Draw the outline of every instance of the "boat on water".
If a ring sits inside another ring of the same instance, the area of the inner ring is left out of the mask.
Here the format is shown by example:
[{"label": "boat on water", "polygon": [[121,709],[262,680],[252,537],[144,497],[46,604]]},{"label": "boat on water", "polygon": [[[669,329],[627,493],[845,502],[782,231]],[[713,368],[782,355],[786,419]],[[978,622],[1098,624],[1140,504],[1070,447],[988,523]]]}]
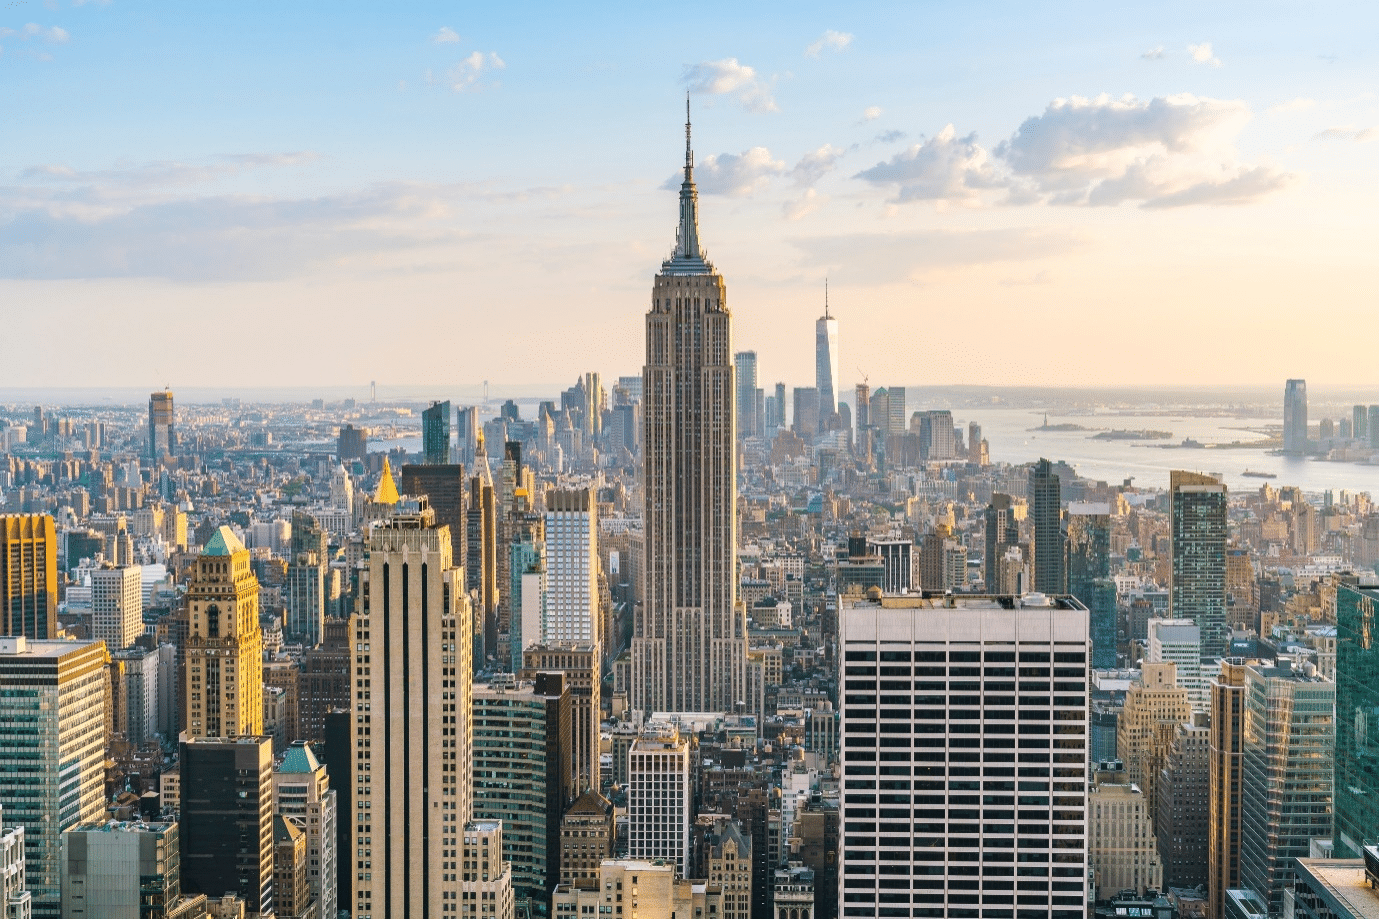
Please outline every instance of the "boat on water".
[{"label": "boat on water", "polygon": [[1277,478],[1277,474],[1268,472],[1256,471],[1246,469],[1241,475],[1247,477],[1265,479],[1273,479]]}]

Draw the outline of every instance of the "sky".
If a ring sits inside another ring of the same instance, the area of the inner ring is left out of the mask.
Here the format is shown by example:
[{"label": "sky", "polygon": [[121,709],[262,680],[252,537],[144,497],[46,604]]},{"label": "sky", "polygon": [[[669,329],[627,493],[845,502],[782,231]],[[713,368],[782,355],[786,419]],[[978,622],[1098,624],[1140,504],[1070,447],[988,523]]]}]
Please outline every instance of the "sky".
[{"label": "sky", "polygon": [[1269,385],[1302,376],[1314,387],[1375,385],[1379,113],[1378,8],[1368,3],[608,3],[190,3],[0,0],[0,387],[415,385],[570,383],[586,369],[613,376],[640,372],[652,278],[673,245],[686,92],[692,102],[701,241],[726,280],[736,349],[758,351],[761,384],[812,385],[814,328],[827,289],[840,329],[841,390],[865,378],[876,385]]}]

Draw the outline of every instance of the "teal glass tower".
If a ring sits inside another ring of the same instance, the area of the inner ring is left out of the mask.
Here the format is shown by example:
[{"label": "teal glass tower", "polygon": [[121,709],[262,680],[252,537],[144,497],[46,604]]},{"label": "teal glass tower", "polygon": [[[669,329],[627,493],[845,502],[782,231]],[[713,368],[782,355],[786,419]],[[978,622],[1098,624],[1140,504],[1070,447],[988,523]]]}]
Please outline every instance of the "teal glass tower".
[{"label": "teal glass tower", "polygon": [[1334,824],[1335,858],[1362,858],[1364,846],[1379,843],[1379,636],[1376,632],[1376,614],[1379,610],[1379,582],[1369,578],[1364,587],[1354,576],[1344,576],[1337,590],[1336,725]]},{"label": "teal glass tower", "polygon": [[450,460],[450,429],[451,403],[447,401],[433,403],[430,408],[423,410],[423,461],[425,465],[441,465],[448,464]]}]

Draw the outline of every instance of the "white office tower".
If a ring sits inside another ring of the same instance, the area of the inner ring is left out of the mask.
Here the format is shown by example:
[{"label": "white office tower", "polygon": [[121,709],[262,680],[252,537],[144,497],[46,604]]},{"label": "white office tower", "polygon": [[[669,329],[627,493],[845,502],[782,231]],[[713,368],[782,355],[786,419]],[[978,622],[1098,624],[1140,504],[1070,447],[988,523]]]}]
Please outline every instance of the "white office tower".
[{"label": "white office tower", "polygon": [[143,631],[142,611],[143,607],[141,575],[141,566],[127,565],[122,567],[104,567],[93,571],[91,575],[92,619],[92,638],[105,641],[108,650],[112,652],[123,650],[133,644]]},{"label": "white office tower", "polygon": [[275,813],[285,818],[306,835],[308,881],[312,900],[318,904],[317,911],[322,918],[337,915],[338,885],[337,792],[331,788],[326,767],[320,763],[309,745],[303,741],[295,741],[274,769],[273,778]]},{"label": "white office tower", "polygon": [[105,732],[109,686],[105,647],[99,642],[31,640],[21,637],[0,637],[0,724],[11,726],[0,749],[0,801],[6,821],[24,828],[27,883],[33,898],[33,916],[57,918],[61,914],[60,891],[61,872],[60,841],[62,832],[80,824],[101,821],[105,815]]},{"label": "white office tower", "polygon": [[692,790],[689,740],[681,736],[676,726],[662,722],[648,722],[643,734],[632,742],[628,756],[628,804],[629,854],[631,858],[649,860],[662,859],[678,867],[682,877],[690,877],[692,805]]},{"label": "white office tower", "polygon": [[593,489],[553,490],[547,492],[545,522],[546,569],[546,599],[540,641],[545,642],[601,642],[599,615],[597,499]]},{"label": "white office tower", "polygon": [[843,657],[843,780],[840,917],[973,915],[1082,919],[1087,913],[1086,805],[1089,621],[1087,609],[1071,597],[882,596],[874,589],[870,597],[840,601],[840,634]]},{"label": "white office tower", "polygon": [[0,829],[0,906],[4,911],[5,919],[29,919],[32,914],[31,895],[27,889],[24,844],[24,831],[22,827],[7,825]]},{"label": "white office tower", "polygon": [[1149,619],[1148,624],[1148,644],[1146,660],[1151,663],[1173,662],[1176,666],[1177,685],[1187,690],[1190,704],[1194,712],[1206,712],[1209,708],[1209,692],[1208,681],[1203,677],[1201,657],[1201,629],[1192,619]]},{"label": "white office tower", "polygon": [[452,563],[449,527],[432,527],[433,513],[421,501],[417,507],[403,507],[371,529],[365,548],[368,560],[362,615],[357,617],[354,636],[356,680],[353,707],[355,789],[352,822],[352,850],[344,859],[355,871],[355,902],[348,906],[354,919],[458,916],[462,839],[471,814],[471,728],[472,619],[462,570]]},{"label": "white office tower", "polygon": [[[512,919],[515,915],[515,898],[513,889],[511,865],[503,858],[502,821],[474,821],[466,826],[464,834],[462,910],[457,914],[472,919]],[[457,915],[452,907],[448,915]]]},{"label": "white office tower", "polygon": [[733,711],[746,698],[746,609],[737,603],[736,522],[735,375],[726,284],[700,249],[697,224],[697,201],[687,123],[685,178],[680,191],[679,225],[675,250],[655,278],[646,325],[646,357],[643,392],[644,601],[634,617],[631,677],[632,708],[638,711]]}]

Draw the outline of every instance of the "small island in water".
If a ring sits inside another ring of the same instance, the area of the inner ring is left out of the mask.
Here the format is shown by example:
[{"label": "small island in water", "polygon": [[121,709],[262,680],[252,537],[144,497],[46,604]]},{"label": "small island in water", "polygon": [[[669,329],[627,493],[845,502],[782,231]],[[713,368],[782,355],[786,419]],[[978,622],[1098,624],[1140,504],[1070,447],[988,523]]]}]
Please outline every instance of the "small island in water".
[{"label": "small island in water", "polygon": [[1171,438],[1173,432],[1150,430],[1129,430],[1118,429],[1107,431],[1102,431],[1093,435],[1091,439],[1114,440],[1159,440]]}]

